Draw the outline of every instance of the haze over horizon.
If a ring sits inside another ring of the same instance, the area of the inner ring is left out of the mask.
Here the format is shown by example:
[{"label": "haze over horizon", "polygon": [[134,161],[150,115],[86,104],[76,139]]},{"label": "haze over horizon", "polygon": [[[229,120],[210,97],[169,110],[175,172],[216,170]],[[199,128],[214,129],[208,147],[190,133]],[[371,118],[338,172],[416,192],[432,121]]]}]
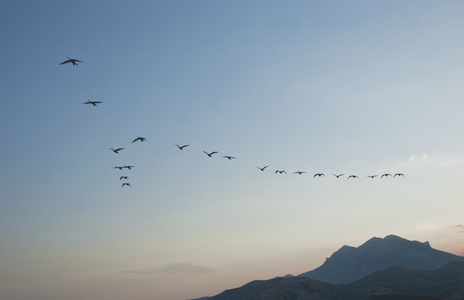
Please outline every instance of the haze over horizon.
[{"label": "haze over horizon", "polygon": [[[315,268],[343,245],[358,246],[370,238],[394,234],[410,240],[429,241],[433,248],[464,256],[464,142],[463,137],[464,79],[464,2],[460,1],[242,1],[0,1],[0,153],[3,177],[0,183],[0,299],[28,300],[89,299],[177,300],[212,295],[250,281],[306,272]],[[60,64],[69,57],[82,60],[78,65]],[[404,177],[379,178],[383,173],[404,173]],[[148,141],[131,143],[136,137],[145,137]],[[96,106],[82,104],[88,101],[102,101]],[[133,164],[133,170],[113,168]],[[125,148],[117,154],[108,148]],[[203,152],[219,151],[209,158]],[[275,170],[286,170],[287,174],[275,174]],[[180,151],[176,145],[190,145]],[[346,174],[338,179],[331,174]],[[360,178],[347,179],[353,173]]]}]

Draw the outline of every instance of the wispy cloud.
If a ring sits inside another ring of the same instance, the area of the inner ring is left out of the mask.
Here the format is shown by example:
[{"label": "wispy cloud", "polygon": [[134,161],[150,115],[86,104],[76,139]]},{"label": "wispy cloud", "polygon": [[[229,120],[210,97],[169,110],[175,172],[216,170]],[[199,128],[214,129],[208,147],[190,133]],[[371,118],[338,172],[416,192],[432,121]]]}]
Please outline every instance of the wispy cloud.
[{"label": "wispy cloud", "polygon": [[126,271],[127,273],[146,274],[161,274],[159,273],[168,274],[210,274],[215,272],[219,269],[213,266],[205,264],[189,263],[174,263],[172,264],[168,264],[156,269],[144,269],[138,270]]},{"label": "wispy cloud", "polygon": [[412,154],[409,158],[409,162],[413,162],[419,164],[438,166],[444,166],[442,167],[460,165],[464,164],[464,159],[462,158],[450,158],[442,155],[438,155],[430,156],[426,154],[423,154],[419,156]]},{"label": "wispy cloud", "polygon": [[464,233],[464,224],[457,224],[459,225],[455,225],[456,231],[457,229],[460,233]]}]

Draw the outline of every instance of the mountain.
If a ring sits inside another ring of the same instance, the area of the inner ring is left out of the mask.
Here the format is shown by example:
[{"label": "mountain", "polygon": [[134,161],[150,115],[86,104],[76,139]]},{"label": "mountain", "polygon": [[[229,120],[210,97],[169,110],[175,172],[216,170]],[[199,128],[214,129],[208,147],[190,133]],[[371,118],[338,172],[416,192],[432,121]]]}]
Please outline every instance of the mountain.
[{"label": "mountain", "polygon": [[329,283],[342,284],[353,282],[375,272],[394,266],[401,266],[421,270],[430,270],[438,268],[451,261],[464,261],[464,257],[458,256],[445,252],[433,249],[428,242],[411,241],[394,235],[389,235],[382,239],[376,237],[372,238],[357,248],[349,246],[344,246],[327,258],[323,265],[311,271],[298,275],[300,277],[306,277]]},{"label": "mountain", "polygon": [[361,300],[440,300],[440,298],[433,297],[429,296],[416,295],[407,293],[382,293],[378,294],[373,294],[366,297]]},{"label": "mountain", "polygon": [[209,298],[209,300],[270,300],[293,299],[303,300],[304,299],[348,300],[355,300],[357,295],[353,293],[349,287],[341,285],[334,285],[303,277],[294,277],[288,278],[278,277],[270,280],[261,280],[253,281],[239,288],[227,290],[220,294]]},{"label": "mountain", "polygon": [[209,300],[314,300],[318,299],[331,300],[435,300],[453,300],[464,299],[464,262],[452,262],[435,270],[418,270],[402,267],[393,267],[377,272],[350,284],[330,284],[304,277],[297,277],[287,278],[279,277],[269,280],[253,281],[239,288],[227,290],[220,294],[209,298]]}]

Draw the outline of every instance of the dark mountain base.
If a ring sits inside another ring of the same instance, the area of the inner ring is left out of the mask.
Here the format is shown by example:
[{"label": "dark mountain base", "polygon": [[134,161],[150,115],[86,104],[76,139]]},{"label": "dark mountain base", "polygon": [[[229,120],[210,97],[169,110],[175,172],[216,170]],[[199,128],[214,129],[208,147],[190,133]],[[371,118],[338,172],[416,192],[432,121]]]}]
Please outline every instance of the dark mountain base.
[{"label": "dark mountain base", "polygon": [[269,280],[251,282],[239,288],[227,290],[220,294],[208,299],[213,300],[340,300],[399,300],[406,299],[411,300],[415,299],[420,300],[451,300],[464,299],[464,262],[453,262],[435,270],[417,270],[401,267],[393,267],[373,274],[351,284],[331,284],[303,277],[284,278],[280,277]]}]

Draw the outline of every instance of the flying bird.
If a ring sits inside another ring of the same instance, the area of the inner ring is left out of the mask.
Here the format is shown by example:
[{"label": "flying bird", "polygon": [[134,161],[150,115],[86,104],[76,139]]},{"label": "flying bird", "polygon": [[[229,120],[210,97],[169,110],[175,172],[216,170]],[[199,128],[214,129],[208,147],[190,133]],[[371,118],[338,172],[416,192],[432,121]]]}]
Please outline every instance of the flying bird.
[{"label": "flying bird", "polygon": [[403,173],[397,173],[393,176],[395,177],[397,176],[401,176],[405,177]]},{"label": "flying bird", "polygon": [[378,176],[379,175],[368,175],[370,176],[366,176],[373,179],[374,178]]},{"label": "flying bird", "polygon": [[295,174],[302,175],[302,174],[307,172],[304,171],[297,171],[292,174]]},{"label": "flying bird", "polygon": [[236,157],[230,156],[222,156],[225,158],[230,159],[228,160],[236,159]]},{"label": "flying bird", "polygon": [[148,141],[145,139],[147,138],[142,137],[138,137],[131,142],[133,143],[137,141],[144,142]]},{"label": "flying bird", "polygon": [[126,165],[121,168],[126,168],[130,170],[132,170],[130,169],[136,166],[128,166]]},{"label": "flying bird", "polygon": [[126,180],[130,177],[126,176],[121,176],[119,180],[126,179]]},{"label": "flying bird", "polygon": [[381,177],[381,178],[385,177],[392,176],[392,175],[388,173],[384,173]]},{"label": "flying bird", "polygon": [[122,170],[126,167],[124,166],[117,166],[113,168]]},{"label": "flying bird", "polygon": [[278,174],[283,174],[283,173],[287,174],[288,173],[284,170],[277,170],[276,169],[275,174],[280,173]]},{"label": "flying bird", "polygon": [[67,58],[69,59],[59,64],[61,65],[69,63],[71,63],[75,66],[79,65],[76,63],[79,62],[84,62],[77,59],[72,59],[68,57]]},{"label": "flying bird", "polygon": [[349,175],[347,179],[354,178],[360,178],[358,176],[354,175],[350,175],[350,177]]},{"label": "flying bird", "polygon": [[179,144],[174,144],[181,150],[185,149],[184,148],[189,146],[189,144],[188,144],[181,146],[177,145]]},{"label": "flying bird", "polygon": [[127,186],[131,187],[129,186],[131,186],[130,183],[124,183],[123,182],[122,187]]},{"label": "flying bird", "polygon": [[337,174],[339,175],[335,174],[331,174],[334,176],[337,178],[338,178],[344,175],[345,174]]},{"label": "flying bird", "polygon": [[119,154],[117,153],[125,148],[121,148],[113,149],[115,148],[110,148],[110,151],[111,149],[114,153]]},{"label": "flying bird", "polygon": [[212,155],[217,153],[219,152],[215,151],[209,153],[205,151],[202,151],[207,155],[209,156],[207,157],[212,157]]},{"label": "flying bird", "polygon": [[262,167],[256,167],[260,170],[263,171],[269,166],[267,165],[265,166],[261,168]]},{"label": "flying bird", "polygon": [[319,177],[326,176],[322,173],[317,173],[315,174],[314,174],[313,178],[315,177]]},{"label": "flying bird", "polygon": [[98,106],[96,105],[104,102],[100,101],[94,101],[88,100],[87,102],[83,102],[83,104],[92,104],[94,106]]}]

